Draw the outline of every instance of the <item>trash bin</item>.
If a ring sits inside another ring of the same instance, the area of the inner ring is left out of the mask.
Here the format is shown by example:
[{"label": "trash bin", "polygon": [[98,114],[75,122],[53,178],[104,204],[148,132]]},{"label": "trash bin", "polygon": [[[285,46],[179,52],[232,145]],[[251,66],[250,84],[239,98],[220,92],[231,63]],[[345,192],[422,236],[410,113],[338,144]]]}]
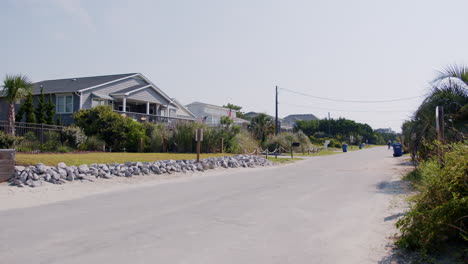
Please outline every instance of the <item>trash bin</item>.
[{"label": "trash bin", "polygon": [[343,152],[347,152],[347,147],[348,145],[347,144],[343,144],[342,147]]},{"label": "trash bin", "polygon": [[402,147],[401,143],[394,143],[393,146],[393,153],[394,151],[393,155],[394,157],[398,157],[402,156]]},{"label": "trash bin", "polygon": [[359,144],[359,149],[362,149],[363,148],[363,144],[361,144],[363,143]]}]

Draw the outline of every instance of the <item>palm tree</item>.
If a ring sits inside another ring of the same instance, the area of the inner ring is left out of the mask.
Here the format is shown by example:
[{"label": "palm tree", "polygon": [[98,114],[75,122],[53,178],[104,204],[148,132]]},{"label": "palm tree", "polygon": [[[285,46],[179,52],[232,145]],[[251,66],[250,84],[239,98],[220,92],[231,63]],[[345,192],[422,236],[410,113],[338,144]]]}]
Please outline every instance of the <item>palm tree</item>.
[{"label": "palm tree", "polygon": [[14,136],[15,134],[15,108],[14,104],[19,100],[25,99],[31,92],[32,84],[29,80],[26,75],[17,74],[19,75],[6,75],[3,85],[3,92],[5,96],[6,100],[9,105],[8,119],[9,121],[9,128],[8,133]]},{"label": "palm tree", "polygon": [[262,142],[262,143],[266,141],[267,137],[272,134],[273,134],[274,130],[274,123],[271,117],[265,114],[262,113],[252,118],[250,123],[249,128],[255,137]]},{"label": "palm tree", "polygon": [[468,67],[450,66],[443,72],[432,82],[433,86],[430,92],[416,111],[411,121],[405,122],[402,128],[406,146],[411,152],[413,159],[419,157],[425,159],[431,150],[422,143],[427,142],[431,142],[437,139],[437,132],[435,128],[435,110],[438,105],[444,108],[444,121],[447,125],[445,129],[445,141],[449,142],[458,141],[463,139],[463,134],[467,133],[467,127],[468,119],[467,115],[468,103],[468,91],[466,88],[468,84]]},{"label": "palm tree", "polygon": [[449,80],[449,85],[451,85],[451,81],[453,80],[456,82],[463,83],[465,87],[464,86],[465,90],[468,86],[468,67],[467,67],[463,65],[460,66],[456,65],[447,66],[444,70],[440,71],[439,76],[432,82],[436,84],[436,85],[443,81]]}]

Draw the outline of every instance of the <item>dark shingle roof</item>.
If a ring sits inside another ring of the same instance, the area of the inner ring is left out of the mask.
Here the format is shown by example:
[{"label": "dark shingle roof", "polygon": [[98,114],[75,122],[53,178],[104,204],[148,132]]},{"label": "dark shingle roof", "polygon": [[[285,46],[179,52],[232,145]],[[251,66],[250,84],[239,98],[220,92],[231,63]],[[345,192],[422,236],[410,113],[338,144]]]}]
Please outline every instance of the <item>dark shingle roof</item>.
[{"label": "dark shingle roof", "polygon": [[292,114],[294,115],[289,115],[282,119],[285,121],[290,122],[300,120],[306,121],[313,120],[318,120],[318,119],[315,115],[311,114]]},{"label": "dark shingle roof", "polygon": [[71,78],[52,80],[47,80],[39,82],[33,84],[32,94],[39,94],[41,89],[41,84],[45,94],[64,92],[75,92],[80,90],[98,85],[116,80],[137,74],[135,73],[127,73],[125,74],[108,75],[102,76],[98,76],[75,78]]}]

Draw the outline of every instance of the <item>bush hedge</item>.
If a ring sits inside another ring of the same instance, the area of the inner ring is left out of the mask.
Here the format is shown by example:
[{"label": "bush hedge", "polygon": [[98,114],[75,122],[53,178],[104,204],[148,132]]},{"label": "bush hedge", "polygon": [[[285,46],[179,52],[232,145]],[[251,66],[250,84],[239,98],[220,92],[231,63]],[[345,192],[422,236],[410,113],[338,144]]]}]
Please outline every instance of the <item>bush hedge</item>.
[{"label": "bush hedge", "polygon": [[454,145],[443,146],[436,144],[435,146],[445,151],[441,157],[435,156],[426,161],[420,163],[418,170],[409,177],[418,181],[416,185],[419,192],[411,198],[410,211],[397,222],[397,226],[401,231],[401,236],[396,244],[403,248],[416,249],[426,252],[437,250],[441,245],[453,242],[461,242],[468,246],[468,149],[465,143],[452,144]]}]

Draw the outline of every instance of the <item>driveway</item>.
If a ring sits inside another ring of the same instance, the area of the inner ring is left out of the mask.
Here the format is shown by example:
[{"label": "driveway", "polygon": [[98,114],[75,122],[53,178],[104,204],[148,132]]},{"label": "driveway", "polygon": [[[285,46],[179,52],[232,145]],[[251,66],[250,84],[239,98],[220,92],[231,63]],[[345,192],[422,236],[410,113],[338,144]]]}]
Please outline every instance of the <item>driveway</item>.
[{"label": "driveway", "polygon": [[388,210],[391,199],[399,192],[392,189],[392,180],[399,172],[397,164],[400,160],[392,157],[391,152],[385,146],[330,156],[314,157],[292,164],[277,167],[239,170],[231,173],[225,173],[221,170],[214,175],[203,177],[194,177],[184,180],[108,193],[35,207],[0,211],[0,263],[80,263],[197,263],[201,264],[220,263],[284,264],[289,263],[377,263],[388,253],[385,249],[389,237],[394,231],[388,219],[393,219]]}]

